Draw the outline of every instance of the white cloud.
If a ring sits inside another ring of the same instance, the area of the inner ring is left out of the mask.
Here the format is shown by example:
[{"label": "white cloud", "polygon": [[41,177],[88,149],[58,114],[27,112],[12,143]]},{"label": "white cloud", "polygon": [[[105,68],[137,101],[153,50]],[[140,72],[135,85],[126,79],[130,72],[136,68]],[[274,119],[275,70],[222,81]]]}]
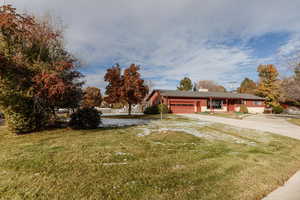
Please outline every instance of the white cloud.
[{"label": "white cloud", "polygon": [[281,57],[287,57],[291,56],[296,53],[300,51],[300,33],[299,33],[291,36],[287,43],[281,46],[278,50],[278,51],[277,55]]},{"label": "white cloud", "polygon": [[100,87],[103,91],[104,87],[105,89],[106,83],[103,78],[103,74],[105,74],[101,71],[100,71],[96,73],[92,73],[86,74],[86,75],[83,80],[84,82],[85,80],[85,85],[86,87],[91,86],[95,86]]},{"label": "white cloud", "polygon": [[[237,38],[246,41],[250,38],[272,32],[290,32],[295,34],[300,32],[299,13],[300,0],[278,0],[274,1],[268,0],[263,1],[259,0],[246,1],[234,0],[162,0],[91,0],[87,1],[83,0],[22,0],[10,1],[20,9],[40,14],[50,11],[61,18],[68,27],[66,34],[68,46],[72,51],[87,63],[100,66],[99,73],[103,72],[103,67],[108,67],[117,62],[124,65],[134,62],[145,67],[143,73],[146,78],[156,77],[160,80],[156,87],[170,87],[170,80],[177,80],[187,75],[194,79],[211,79],[222,82],[225,73],[233,75],[226,78],[238,79],[237,74],[242,73],[243,69],[253,65],[253,71],[257,65],[256,58],[252,56],[253,49],[249,49],[242,45],[231,46],[219,45],[226,41]],[[280,50],[284,53],[289,52],[294,48],[298,48],[299,37],[296,42],[292,41]],[[98,81],[95,74],[87,74],[88,84],[95,84],[103,86],[103,81]],[[104,74],[99,74],[100,79]]]}]

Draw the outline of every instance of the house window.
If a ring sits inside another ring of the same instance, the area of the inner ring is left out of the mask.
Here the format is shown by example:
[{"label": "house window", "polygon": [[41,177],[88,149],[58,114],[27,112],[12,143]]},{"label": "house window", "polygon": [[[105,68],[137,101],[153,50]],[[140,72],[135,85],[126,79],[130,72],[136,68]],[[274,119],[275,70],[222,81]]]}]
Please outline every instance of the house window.
[{"label": "house window", "polygon": [[158,97],[155,102],[155,105],[157,105],[161,103],[160,100],[160,98]]},{"label": "house window", "polygon": [[[212,101],[212,107],[214,109],[222,109],[223,104],[223,100],[215,99],[213,100]],[[210,106],[210,102],[211,102],[208,98],[207,103],[207,109],[210,109],[211,107]]]},{"label": "house window", "polygon": [[194,106],[194,104],[171,104],[171,106]]},{"label": "house window", "polygon": [[262,106],[260,105],[262,105],[262,101],[254,101],[254,105]]}]

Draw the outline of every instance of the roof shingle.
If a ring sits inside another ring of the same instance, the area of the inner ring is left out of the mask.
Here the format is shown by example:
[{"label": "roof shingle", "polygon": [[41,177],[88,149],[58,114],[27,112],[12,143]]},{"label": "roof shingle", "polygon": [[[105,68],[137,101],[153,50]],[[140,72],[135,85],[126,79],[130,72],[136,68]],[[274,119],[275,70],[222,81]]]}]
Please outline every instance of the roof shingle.
[{"label": "roof shingle", "polygon": [[260,97],[250,94],[233,93],[225,92],[208,92],[188,91],[170,90],[156,90],[154,91],[159,91],[162,96],[175,97],[197,98],[208,98],[212,97],[217,98],[228,98],[239,99],[258,100],[265,100],[265,98]]}]

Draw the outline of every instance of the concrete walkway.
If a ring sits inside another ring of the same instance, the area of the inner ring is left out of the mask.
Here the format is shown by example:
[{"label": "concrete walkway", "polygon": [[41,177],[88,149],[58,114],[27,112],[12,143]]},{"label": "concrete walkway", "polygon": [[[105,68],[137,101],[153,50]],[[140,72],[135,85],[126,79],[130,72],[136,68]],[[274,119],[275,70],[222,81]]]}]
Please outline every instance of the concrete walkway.
[{"label": "concrete walkway", "polygon": [[242,128],[252,129],[269,132],[286,136],[300,140],[300,126],[295,125],[288,122],[283,118],[271,117],[270,117],[266,115],[253,115],[249,117],[244,118],[243,120],[227,118],[223,117],[219,117],[207,115],[195,114],[180,114],[181,116],[212,122],[221,123]]},{"label": "concrete walkway", "polygon": [[291,178],[286,182],[286,184],[281,187],[280,187],[271,193],[266,197],[261,200],[300,200],[300,171],[297,173]]},{"label": "concrete walkway", "polygon": [[[264,131],[270,132],[290,137],[300,140],[300,127],[295,125],[291,124],[284,119],[281,118],[271,117],[264,115],[255,115],[245,118],[242,120],[219,117],[194,114],[182,114],[182,116],[206,121],[226,124],[242,128],[254,129]],[[261,200],[300,200],[300,171],[293,176],[281,187],[280,187],[271,193],[266,197]]]}]

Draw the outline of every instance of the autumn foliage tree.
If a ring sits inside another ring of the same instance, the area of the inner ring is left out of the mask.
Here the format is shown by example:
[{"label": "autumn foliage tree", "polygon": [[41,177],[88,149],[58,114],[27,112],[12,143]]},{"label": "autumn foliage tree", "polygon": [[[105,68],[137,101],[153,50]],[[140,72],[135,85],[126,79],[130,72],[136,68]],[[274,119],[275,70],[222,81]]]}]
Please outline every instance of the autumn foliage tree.
[{"label": "autumn foliage tree", "polygon": [[257,90],[257,84],[252,80],[248,78],[245,78],[242,82],[240,86],[237,90],[239,93],[256,94]]},{"label": "autumn foliage tree", "polygon": [[134,105],[142,102],[145,97],[148,93],[149,90],[141,76],[139,72],[140,67],[138,65],[132,64],[126,69],[124,71],[123,75],[121,75],[121,70],[118,64],[107,70],[107,72],[104,77],[108,84],[106,88],[106,93],[107,97],[105,97],[105,101],[109,103],[127,103],[129,115],[131,114],[132,105]]},{"label": "autumn foliage tree", "polygon": [[63,107],[77,107],[81,96],[81,87],[82,83],[78,80],[83,76],[76,70],[78,63],[76,59],[64,49],[62,31],[57,29],[46,21],[39,20],[32,16],[17,13],[15,8],[10,5],[5,5],[0,7],[0,107],[4,111],[9,128],[16,133],[25,133],[39,130],[45,127],[50,120],[56,108]]},{"label": "autumn foliage tree", "polygon": [[296,65],[294,68],[294,75],[290,77],[283,79],[280,84],[281,93],[281,97],[280,100],[286,103],[288,103],[296,105],[300,105],[300,64],[296,64]]},{"label": "autumn foliage tree", "polygon": [[101,91],[99,88],[93,87],[88,87],[84,90],[83,105],[85,107],[100,107],[102,102],[102,98]]},{"label": "autumn foliage tree", "polygon": [[121,69],[119,64],[116,64],[116,65],[108,69],[104,77],[104,80],[109,83],[108,84],[106,87],[106,92],[104,93],[108,96],[104,98],[104,99],[106,103],[111,104],[118,103],[122,103],[123,100],[121,94],[121,88],[123,85],[123,78],[121,74]]},{"label": "autumn foliage tree", "polygon": [[131,113],[131,109],[132,105],[137,104],[142,102],[145,97],[148,93],[149,89],[148,88],[144,83],[144,81],[141,77],[140,73],[138,72],[140,68],[140,67],[134,64],[131,64],[129,68],[125,69],[123,77],[123,86],[121,92],[123,100],[128,103],[129,109],[129,116]]},{"label": "autumn foliage tree", "polygon": [[278,76],[279,74],[275,66],[271,64],[267,64],[269,65],[259,65],[257,69],[260,78],[257,90],[257,94],[262,97],[266,97],[266,105],[271,107],[275,107],[279,105],[280,90],[279,85],[279,81]]}]

